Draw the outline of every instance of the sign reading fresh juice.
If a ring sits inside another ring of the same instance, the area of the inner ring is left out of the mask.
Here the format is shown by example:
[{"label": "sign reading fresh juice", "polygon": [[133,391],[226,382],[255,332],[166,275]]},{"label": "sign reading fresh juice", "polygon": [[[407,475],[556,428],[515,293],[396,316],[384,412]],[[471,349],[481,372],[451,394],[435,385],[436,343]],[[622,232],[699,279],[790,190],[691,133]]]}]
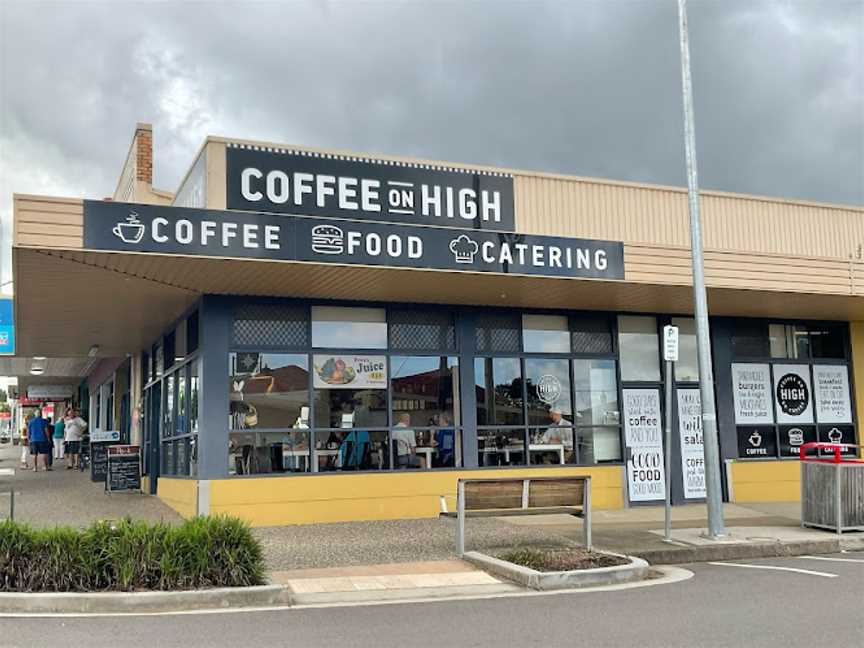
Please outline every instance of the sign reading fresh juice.
[{"label": "sign reading fresh juice", "polygon": [[630,501],[648,501],[663,500],[665,496],[665,478],[661,424],[661,415],[659,391],[655,389],[622,389],[623,401],[625,440],[628,450],[627,469],[628,491]]},{"label": "sign reading fresh juice", "polygon": [[315,354],[313,358],[313,379],[315,388],[336,389],[387,389],[387,373],[386,356],[362,356],[350,354],[343,355]]}]

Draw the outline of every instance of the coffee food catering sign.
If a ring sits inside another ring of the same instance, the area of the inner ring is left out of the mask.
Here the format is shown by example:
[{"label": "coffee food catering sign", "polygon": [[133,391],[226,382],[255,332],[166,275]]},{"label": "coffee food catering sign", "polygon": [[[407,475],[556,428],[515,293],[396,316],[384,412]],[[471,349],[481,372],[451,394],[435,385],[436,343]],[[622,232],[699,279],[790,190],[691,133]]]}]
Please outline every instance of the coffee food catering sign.
[{"label": "coffee food catering sign", "polygon": [[513,180],[509,174],[422,163],[372,159],[364,157],[232,144],[227,147],[227,209],[232,210],[259,211],[300,215],[504,231],[514,231]]},{"label": "coffee food catering sign", "polygon": [[94,201],[84,201],[84,244],[86,249],[151,253],[262,259],[412,268],[426,268],[548,276],[611,279],[624,279],[623,244],[618,242],[515,234],[480,230],[468,231],[450,228],[325,219],[245,212],[234,212]]}]

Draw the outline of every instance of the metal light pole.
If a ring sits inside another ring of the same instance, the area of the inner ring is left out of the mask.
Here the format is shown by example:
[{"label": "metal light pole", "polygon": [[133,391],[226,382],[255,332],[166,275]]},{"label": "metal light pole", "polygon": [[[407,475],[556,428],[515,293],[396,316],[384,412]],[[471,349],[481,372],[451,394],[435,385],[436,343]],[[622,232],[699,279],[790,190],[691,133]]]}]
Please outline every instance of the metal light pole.
[{"label": "metal light pole", "polygon": [[703,255],[699,201],[694,121],[693,114],[689,43],[686,10],[686,0],[678,0],[678,7],[686,161],[687,171],[694,301],[700,380],[700,394],[705,465],[706,496],[708,516],[708,538],[716,538],[726,535],[723,517],[719,454],[713,372],[710,350],[710,337],[707,300],[704,278]]}]

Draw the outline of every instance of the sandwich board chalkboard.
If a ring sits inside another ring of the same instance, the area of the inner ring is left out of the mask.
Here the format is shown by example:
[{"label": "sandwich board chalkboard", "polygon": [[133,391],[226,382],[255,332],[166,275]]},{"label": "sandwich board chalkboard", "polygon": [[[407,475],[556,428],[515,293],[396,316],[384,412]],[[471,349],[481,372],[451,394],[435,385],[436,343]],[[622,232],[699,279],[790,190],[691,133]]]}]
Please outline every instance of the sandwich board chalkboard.
[{"label": "sandwich board chalkboard", "polygon": [[141,491],[141,457],[140,446],[134,445],[112,445],[107,448],[107,463],[106,492]]},{"label": "sandwich board chalkboard", "polygon": [[110,443],[104,442],[90,442],[90,457],[91,481],[96,482],[105,482],[107,471],[107,449]]}]

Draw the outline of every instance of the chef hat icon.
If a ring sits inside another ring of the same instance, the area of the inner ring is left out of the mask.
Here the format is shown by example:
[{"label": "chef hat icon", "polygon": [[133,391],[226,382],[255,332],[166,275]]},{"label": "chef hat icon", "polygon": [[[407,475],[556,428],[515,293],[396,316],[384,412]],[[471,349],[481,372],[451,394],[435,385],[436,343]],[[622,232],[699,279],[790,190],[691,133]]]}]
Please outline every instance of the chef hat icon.
[{"label": "chef hat icon", "polygon": [[454,255],[457,263],[473,263],[474,257],[478,250],[478,244],[466,235],[462,234],[450,242],[449,248]]}]

